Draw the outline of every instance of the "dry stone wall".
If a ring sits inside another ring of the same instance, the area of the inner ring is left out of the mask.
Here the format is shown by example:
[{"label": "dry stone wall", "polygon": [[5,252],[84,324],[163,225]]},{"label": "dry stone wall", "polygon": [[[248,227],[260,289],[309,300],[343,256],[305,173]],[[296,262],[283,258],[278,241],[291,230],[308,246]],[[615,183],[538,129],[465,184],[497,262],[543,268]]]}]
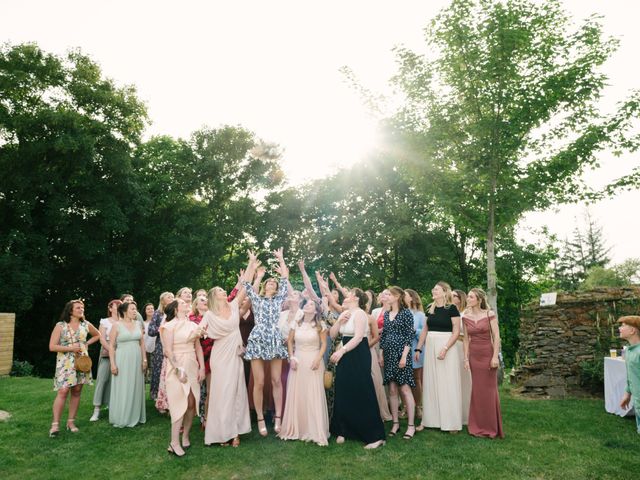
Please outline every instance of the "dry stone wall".
[{"label": "dry stone wall", "polygon": [[556,305],[542,307],[537,304],[531,304],[522,310],[520,326],[520,344],[516,360],[516,367],[511,374],[511,380],[523,395],[558,398],[580,390],[581,363],[591,362],[605,355],[609,348],[620,347],[620,341],[617,337],[617,320],[621,315],[640,314],[640,286],[620,288],[602,288],[584,292],[558,293]]}]

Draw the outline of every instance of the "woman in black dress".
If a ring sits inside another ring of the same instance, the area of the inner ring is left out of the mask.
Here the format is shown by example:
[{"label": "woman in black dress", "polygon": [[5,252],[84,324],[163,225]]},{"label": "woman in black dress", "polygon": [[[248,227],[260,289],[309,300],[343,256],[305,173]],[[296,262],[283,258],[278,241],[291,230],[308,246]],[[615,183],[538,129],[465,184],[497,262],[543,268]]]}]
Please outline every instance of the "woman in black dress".
[{"label": "woman in black dress", "polygon": [[343,304],[346,309],[331,328],[331,337],[335,338],[338,334],[342,335],[341,345],[329,360],[336,364],[335,393],[334,407],[329,430],[336,438],[336,443],[343,443],[346,438],[359,440],[365,443],[365,448],[373,449],[385,444],[384,426],[379,411],[371,373],[371,356],[366,333],[367,315],[363,310],[367,302],[367,297],[361,289],[353,288],[345,298]]},{"label": "woman in black dress", "polygon": [[414,415],[415,411],[415,403],[411,389],[415,386],[411,350],[412,339],[415,333],[413,315],[405,303],[405,291],[398,286],[389,287],[391,303],[391,309],[384,313],[384,327],[381,334],[380,347],[383,352],[384,378],[384,384],[389,386],[389,397],[393,424],[389,436],[397,435],[399,428],[398,414],[399,407],[398,386],[402,395],[408,418],[408,428],[403,438],[408,440],[414,437],[415,431]]}]

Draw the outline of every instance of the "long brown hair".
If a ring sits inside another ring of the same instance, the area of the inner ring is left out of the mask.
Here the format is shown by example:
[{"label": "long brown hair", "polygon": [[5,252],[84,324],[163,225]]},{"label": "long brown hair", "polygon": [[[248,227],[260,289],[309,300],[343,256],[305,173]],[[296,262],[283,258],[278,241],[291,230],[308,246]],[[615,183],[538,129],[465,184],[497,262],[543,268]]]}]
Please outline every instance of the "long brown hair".
[{"label": "long brown hair", "polygon": [[407,306],[404,296],[405,292],[401,287],[395,286],[391,286],[387,288],[393,296],[399,296],[398,301],[398,307],[400,311],[403,308],[408,308],[408,304]]},{"label": "long brown hair", "polygon": [[468,292],[470,293],[474,293],[477,298],[478,298],[479,302],[479,306],[481,310],[489,310],[486,292],[480,288],[473,288]]},{"label": "long brown hair", "polygon": [[460,306],[459,311],[461,312],[465,310],[466,308],[466,300],[467,294],[463,291],[459,289],[452,290],[458,297],[460,301]]}]

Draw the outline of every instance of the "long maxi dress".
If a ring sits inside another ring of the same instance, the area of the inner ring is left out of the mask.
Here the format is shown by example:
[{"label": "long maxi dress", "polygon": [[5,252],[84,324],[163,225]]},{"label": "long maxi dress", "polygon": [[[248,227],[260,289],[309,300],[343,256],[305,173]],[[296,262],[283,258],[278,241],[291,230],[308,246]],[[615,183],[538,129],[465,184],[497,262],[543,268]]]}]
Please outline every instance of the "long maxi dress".
[{"label": "long maxi dress", "polygon": [[210,358],[211,376],[211,390],[209,394],[209,404],[204,441],[207,446],[216,443],[225,443],[239,435],[250,432],[251,428],[247,390],[245,381],[243,361],[240,354],[243,344],[239,326],[240,322],[238,302],[235,300],[230,303],[231,313],[230,317],[226,319],[210,311],[206,312],[202,320],[207,323],[207,336],[214,340]]},{"label": "long maxi dress", "polygon": [[[383,352],[384,360],[384,384],[387,385],[394,381],[398,386],[405,385],[415,388],[415,381],[413,375],[413,369],[412,356],[410,352],[411,343],[414,336],[414,319],[410,310],[406,308],[402,308],[393,320],[390,317],[390,311],[385,312],[384,317],[384,326],[380,341]],[[398,366],[405,348],[408,349],[406,357],[406,364],[403,369]]]},{"label": "long maxi dress", "polygon": [[[157,398],[159,389],[161,373],[164,359],[162,343],[160,339],[156,339],[154,352],[152,358],[152,363],[149,367],[151,368],[150,395],[151,399],[155,401]],[[156,309],[147,330],[148,336],[154,338],[159,336],[159,331],[165,317],[165,314]]]},{"label": "long maxi dress", "polygon": [[[371,373],[379,409],[381,418],[384,421],[388,421],[392,420],[388,401],[383,382],[383,377],[382,370],[379,363],[378,356],[379,347],[380,343],[377,344],[371,347],[370,346],[371,360]],[[370,339],[370,330],[367,326],[367,338]]]},{"label": "long maxi dress", "polygon": [[199,368],[195,348],[195,343],[198,339],[197,333],[198,325],[188,320],[174,319],[161,325],[161,333],[166,340],[166,332],[173,332],[173,353],[178,364],[185,370],[188,382],[182,383],[175,368],[167,361],[166,366],[165,384],[167,401],[172,423],[181,419],[187,410],[189,394],[193,394],[195,400],[196,415],[198,415],[199,404],[197,400],[200,396],[200,384],[197,377]]},{"label": "long maxi dress", "polygon": [[[357,347],[343,355],[336,367],[334,409],[330,424],[330,431],[333,436],[359,440],[367,444],[385,439],[384,427],[380,414],[371,373],[371,355],[366,335]],[[366,315],[361,309],[353,311],[351,317],[340,329],[343,345],[347,344],[355,335],[355,316],[359,314]]]},{"label": "long maxi dress", "polygon": [[[321,358],[317,370],[310,369],[320,350],[320,342],[319,333],[316,327],[304,321],[301,325],[294,321],[290,327],[295,330],[295,351],[294,355],[298,361],[296,370],[290,369],[287,384],[287,393],[281,431],[278,436],[285,440],[293,440],[312,441],[321,446],[328,446],[329,428],[329,420],[323,380],[325,368]],[[323,330],[326,330],[326,326],[322,325]]]},{"label": "long maxi dress", "polygon": [[139,423],[146,423],[144,374],[142,370],[142,362],[143,358],[140,343],[143,336],[143,332],[138,321],[133,321],[133,331],[129,330],[122,321],[114,325],[118,332],[116,341],[115,362],[118,369],[118,374],[111,377],[111,386],[109,404],[109,422],[116,427],[133,427]]},{"label": "long maxi dress", "polygon": [[449,349],[443,360],[437,358],[439,353],[447,343],[452,333],[453,325],[453,319],[461,316],[454,305],[436,307],[433,314],[427,314],[427,325],[428,331],[425,346],[425,361],[423,369],[423,416],[421,425],[428,428],[438,428],[444,431],[460,431],[462,427],[462,395],[461,391],[460,356],[459,350],[453,346]]},{"label": "long maxi dress", "polygon": [[490,368],[490,364],[493,353],[493,347],[491,339],[490,321],[492,317],[488,315],[475,321],[467,317],[463,317],[469,339],[469,360],[472,378],[471,398],[469,413],[468,430],[471,435],[491,438],[504,437],[497,381],[497,368]]}]

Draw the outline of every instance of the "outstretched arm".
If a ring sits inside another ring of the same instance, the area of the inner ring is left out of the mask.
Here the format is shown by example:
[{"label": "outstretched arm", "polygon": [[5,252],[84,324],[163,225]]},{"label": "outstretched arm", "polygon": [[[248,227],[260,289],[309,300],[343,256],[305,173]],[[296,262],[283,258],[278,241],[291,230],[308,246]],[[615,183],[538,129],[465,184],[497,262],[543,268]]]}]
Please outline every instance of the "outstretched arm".
[{"label": "outstretched arm", "polygon": [[321,299],[317,295],[313,287],[309,276],[306,271],[305,266],[304,260],[300,260],[298,263],[298,266],[301,272],[303,280],[304,285],[308,293],[310,298],[317,303],[321,303]]},{"label": "outstretched arm", "polygon": [[346,297],[347,296],[347,292],[346,289],[344,289],[338,281],[337,278],[333,272],[331,272],[329,277],[333,282],[338,290],[342,293],[342,295]]}]

